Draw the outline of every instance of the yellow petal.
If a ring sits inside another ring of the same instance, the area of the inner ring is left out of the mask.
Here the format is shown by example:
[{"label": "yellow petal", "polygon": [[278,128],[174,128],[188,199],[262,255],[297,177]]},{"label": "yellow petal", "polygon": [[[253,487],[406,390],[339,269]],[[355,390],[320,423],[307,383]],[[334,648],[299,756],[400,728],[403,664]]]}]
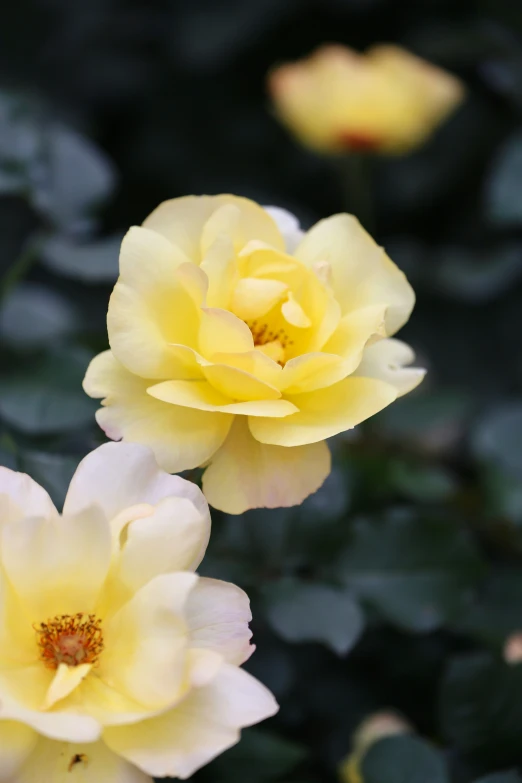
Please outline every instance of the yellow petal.
[{"label": "yellow petal", "polygon": [[[154,232],[134,227],[129,231],[122,243],[121,262],[122,272],[111,296],[107,318],[109,341],[119,360],[132,371],[144,377],[177,377],[184,369],[180,364],[178,355],[170,349],[170,343],[196,347],[200,316],[200,307],[205,292],[206,282],[202,273],[192,269],[190,264],[176,265],[170,261],[166,249],[160,254],[157,242],[171,246]],[[132,255],[132,264],[124,264],[127,255]],[[152,236],[155,242],[148,242]]]},{"label": "yellow petal", "polygon": [[[278,381],[281,376],[282,368],[280,364],[263,351],[270,343],[263,346],[259,346],[254,350],[241,353],[224,353],[220,352],[215,354],[211,357],[211,361],[216,364],[229,366],[250,374],[263,381],[273,386],[278,386]],[[278,343],[280,350],[284,353],[282,346]]]},{"label": "yellow petal", "polygon": [[2,527],[0,549],[3,566],[10,582],[27,611],[35,622],[44,622],[56,615],[76,613],[79,609],[86,612],[92,611],[108,571],[112,550],[110,527],[107,519],[96,506],[92,506],[70,517],[59,517],[54,519],[30,518]]},{"label": "yellow petal", "polygon": [[298,328],[303,329],[310,327],[312,323],[310,319],[306,314],[301,306],[294,297],[292,293],[289,293],[287,300],[283,304],[281,308],[282,313],[287,322]]},{"label": "yellow petal", "polygon": [[61,662],[58,668],[48,690],[43,704],[41,709],[50,709],[56,702],[60,701],[68,696],[76,689],[89,673],[92,668],[93,664],[83,664],[71,667]]},{"label": "yellow petal", "polygon": [[229,436],[222,447],[215,455],[203,476],[203,489],[210,504],[226,513],[239,514],[251,508],[267,507],[271,508],[297,505],[321,486],[331,469],[330,454],[326,444],[321,443],[293,448],[286,448],[265,445],[255,440],[250,433],[246,422],[242,419],[236,419]]},{"label": "yellow petal", "polygon": [[128,372],[108,351],[96,357],[89,367],[84,383],[85,390],[93,397],[105,396],[104,407],[97,412],[97,421],[110,439],[121,439],[149,446],[154,452],[159,465],[169,472],[175,472],[199,466],[206,461],[223,442],[231,425],[232,417],[224,414],[209,413],[201,410],[190,410],[161,402],[147,393],[147,389],[155,381],[147,381]]},{"label": "yellow petal", "polygon": [[238,281],[233,293],[231,303],[231,310],[241,319],[245,321],[252,321],[264,315],[275,306],[289,287],[283,282],[272,279],[262,279],[250,277],[245,277]]},{"label": "yellow petal", "polygon": [[288,398],[297,404],[300,411],[275,424],[270,418],[249,418],[249,427],[254,437],[262,443],[291,447],[317,442],[346,430],[350,429],[381,410],[395,400],[397,395],[396,389],[388,383],[374,379],[349,377],[334,385],[320,390],[292,396]]},{"label": "yellow petal", "polygon": [[311,391],[331,385],[346,377],[349,372],[346,361],[340,357],[330,353],[309,353],[295,358],[286,363],[280,376],[279,387],[287,394],[297,394]]},{"label": "yellow petal", "polygon": [[370,378],[377,378],[395,387],[397,391],[397,395],[401,396],[411,391],[421,383],[426,373],[425,369],[405,366],[411,364],[415,358],[414,352],[407,344],[395,339],[384,339],[376,342],[365,349],[362,359],[354,375]]},{"label": "yellow petal", "polygon": [[80,744],[53,741],[40,738],[31,754],[13,779],[18,783],[110,783],[153,783],[152,778],[130,763],[111,751],[103,742]]},{"label": "yellow petal", "polygon": [[104,732],[104,740],[116,753],[155,777],[178,777],[185,779],[226,749],[238,741],[241,728],[252,725],[276,713],[278,706],[269,691],[249,674],[237,667],[225,663],[208,686],[194,689],[184,701],[174,709],[160,716],[142,722],[136,725],[107,727]]},{"label": "yellow petal", "polygon": [[236,401],[249,401],[275,399],[281,398],[281,392],[273,386],[242,370],[222,364],[214,364],[203,368],[205,376],[214,389],[226,396]]},{"label": "yellow petal", "polygon": [[214,308],[230,309],[230,303],[233,291],[239,276],[234,248],[231,238],[226,236],[220,236],[213,243],[203,257],[200,268],[207,275],[208,283],[208,289],[206,299],[207,307]]},{"label": "yellow petal", "polygon": [[[152,449],[133,443],[106,443],[88,454],[79,464],[71,481],[64,505],[64,515],[71,516],[94,503],[101,508],[110,523],[113,538],[119,539],[122,531],[130,522],[145,516],[149,517],[149,533],[153,533],[156,521],[153,517],[159,504],[166,499],[190,503],[192,510],[183,505],[183,516],[174,512],[170,521],[173,528],[177,530],[179,538],[175,548],[183,549],[181,539],[191,540],[196,527],[200,530],[202,548],[210,533],[210,522],[208,505],[200,489],[193,483],[178,476],[173,476],[158,467]],[[194,551],[195,560],[180,561],[179,570],[193,570],[200,563]]]},{"label": "yellow petal", "polygon": [[298,409],[294,404],[286,400],[280,399],[234,402],[229,398],[223,395],[208,383],[204,382],[166,381],[148,388],[148,393],[159,400],[179,406],[207,411],[254,416],[266,416],[283,417],[295,413]]},{"label": "yellow petal", "polygon": [[235,245],[239,248],[251,239],[259,239],[281,249],[285,246],[282,237],[273,219],[256,203],[244,198],[226,194],[217,196],[189,196],[164,202],[148,216],[143,225],[161,234],[182,250],[189,259],[198,265],[202,258],[201,241],[205,225],[220,208],[231,205],[239,209],[240,217],[238,223],[232,226],[229,212],[217,220],[205,232],[205,251],[219,231],[227,230],[225,226],[234,231],[232,238]]},{"label": "yellow petal", "polygon": [[27,475],[4,467],[0,467],[0,518],[3,523],[26,517],[40,516],[47,518],[57,516],[58,512],[46,491]]},{"label": "yellow petal", "polygon": [[245,323],[230,312],[216,308],[208,308],[203,311],[200,325],[198,345],[200,353],[207,358],[218,352],[243,352],[253,350],[254,346],[253,338],[249,328]]},{"label": "yellow petal", "polygon": [[0,720],[0,770],[3,780],[20,780],[18,773],[20,768],[30,755],[36,746],[38,741],[38,734],[31,728],[22,724],[7,720]]},{"label": "yellow petal", "polygon": [[323,350],[328,353],[337,354],[346,360],[347,374],[352,373],[360,363],[365,346],[374,335],[383,335],[386,309],[386,305],[375,305],[350,312],[342,318],[336,330],[325,345]]},{"label": "yellow petal", "polygon": [[311,268],[317,261],[326,261],[330,263],[333,275],[333,286],[335,294],[344,314],[354,310],[373,305],[386,305],[386,331],[388,335],[395,333],[408,319],[415,301],[413,290],[402,273],[362,227],[356,218],[350,215],[342,214],[322,220],[307,233],[294,254]]},{"label": "yellow petal", "polygon": [[187,687],[184,682],[188,641],[187,630],[184,620],[184,607],[190,593],[197,583],[198,577],[191,573],[160,574],[139,590],[116,614],[105,623],[104,632],[105,648],[96,672],[99,678],[139,703],[151,709],[159,709],[176,701]]}]

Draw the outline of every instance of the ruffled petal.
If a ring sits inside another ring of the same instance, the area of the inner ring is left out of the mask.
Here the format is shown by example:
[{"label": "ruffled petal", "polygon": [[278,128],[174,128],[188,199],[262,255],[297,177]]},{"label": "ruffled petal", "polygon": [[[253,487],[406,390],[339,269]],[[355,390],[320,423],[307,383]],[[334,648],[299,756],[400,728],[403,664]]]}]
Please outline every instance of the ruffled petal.
[{"label": "ruffled petal", "polygon": [[384,339],[376,342],[365,349],[362,359],[354,375],[362,377],[379,379],[395,387],[397,391],[397,396],[401,396],[411,391],[421,383],[426,373],[425,369],[406,366],[415,361],[415,355],[410,346],[403,342],[395,339]]},{"label": "ruffled petal", "polygon": [[403,274],[363,228],[355,217],[345,214],[339,214],[321,221],[307,233],[295,252],[295,256],[311,267],[317,262],[327,261],[331,265],[333,290],[344,314],[368,306],[386,304],[386,333],[391,336],[408,320],[415,301],[414,292]]},{"label": "ruffled petal", "polygon": [[[148,216],[143,225],[161,234],[182,250],[192,262],[199,264],[204,253],[215,238],[224,232],[232,232],[232,239],[237,252],[250,239],[258,239],[282,249],[284,242],[274,221],[260,206],[246,198],[226,194],[215,196],[190,196],[165,201]],[[214,213],[222,208],[232,206],[237,210],[236,215],[230,208],[213,218]],[[206,228],[206,222],[212,220]],[[205,241],[202,246],[203,233]]]},{"label": "ruffled petal", "polygon": [[320,443],[292,448],[264,445],[253,438],[245,420],[237,418],[225,443],[215,455],[203,476],[203,489],[210,505],[227,513],[239,514],[249,509],[263,507],[273,508],[297,505],[321,486],[331,470],[331,459],[329,450],[325,443]]},{"label": "ruffled petal", "polygon": [[27,517],[38,516],[46,518],[57,516],[57,511],[47,492],[29,476],[4,467],[0,467],[0,523],[4,523]]},{"label": "ruffled petal", "polygon": [[105,728],[104,739],[110,748],[154,777],[170,776],[185,779],[239,740],[240,729],[257,723],[275,714],[278,707],[271,693],[250,675],[241,669],[225,664],[208,686],[193,690],[179,706],[163,715],[143,722],[138,725]]},{"label": "ruffled petal", "polygon": [[207,382],[166,381],[151,387],[146,391],[153,397],[173,405],[208,411],[255,416],[263,416],[284,417],[294,413],[298,410],[293,403],[282,399],[249,400],[241,402],[233,402],[231,398],[224,395]]},{"label": "ruffled petal", "polygon": [[256,647],[249,642],[252,636],[249,625],[252,618],[249,599],[244,591],[232,584],[214,579],[200,578],[189,596],[185,610],[186,621],[188,626],[191,646],[197,648],[207,648],[220,654],[226,662],[239,666],[248,659]]},{"label": "ruffled petal", "polygon": [[158,464],[170,473],[197,467],[209,459],[225,439],[233,418],[224,414],[209,413],[205,410],[191,410],[162,402],[147,393],[148,387],[155,383],[137,377],[126,370],[109,351],[101,354],[95,358],[89,367],[84,382],[84,388],[90,396],[105,397],[102,409],[97,412],[97,422],[112,440],[120,439],[145,445],[153,449]]},{"label": "ruffled petal", "polygon": [[299,412],[279,421],[274,425],[273,419],[257,417],[248,419],[250,430],[255,439],[263,443],[288,447],[300,446],[320,441],[344,431],[350,429],[381,410],[396,399],[397,392],[394,386],[379,380],[351,376],[327,388],[290,397],[299,407]]}]

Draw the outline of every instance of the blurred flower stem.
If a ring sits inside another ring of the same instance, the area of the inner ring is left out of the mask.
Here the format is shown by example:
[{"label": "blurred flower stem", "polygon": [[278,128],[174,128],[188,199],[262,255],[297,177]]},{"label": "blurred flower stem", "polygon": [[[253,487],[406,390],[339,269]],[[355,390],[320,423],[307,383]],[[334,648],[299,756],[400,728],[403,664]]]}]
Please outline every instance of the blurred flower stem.
[{"label": "blurred flower stem", "polygon": [[371,234],[375,233],[376,225],[373,198],[373,160],[371,156],[363,153],[352,153],[347,155],[339,156],[334,159],[334,165],[340,186],[343,210],[356,216],[366,230]]},{"label": "blurred flower stem", "polygon": [[33,238],[27,242],[18,257],[8,269],[6,273],[0,281],[0,302],[5,299],[15,286],[19,282],[24,279],[38,258],[41,247],[41,240]]}]

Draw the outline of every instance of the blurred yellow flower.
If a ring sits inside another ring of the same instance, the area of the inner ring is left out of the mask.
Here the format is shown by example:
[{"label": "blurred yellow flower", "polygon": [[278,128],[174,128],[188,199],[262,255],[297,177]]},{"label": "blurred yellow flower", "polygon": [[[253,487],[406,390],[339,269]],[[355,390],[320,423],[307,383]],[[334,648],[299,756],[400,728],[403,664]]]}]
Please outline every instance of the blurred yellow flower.
[{"label": "blurred yellow flower", "polygon": [[381,711],[368,716],[359,726],[353,736],[352,741],[353,749],[349,756],[339,765],[339,776],[342,783],[364,783],[360,770],[361,762],[369,748],[377,741],[386,737],[399,735],[412,732],[414,728],[398,714],[391,711]]},{"label": "blurred yellow flower", "polygon": [[420,383],[424,371],[402,367],[414,359],[410,347],[389,337],[406,322],[414,304],[414,294],[404,276],[351,215],[341,214],[322,221],[303,236],[294,217],[285,211],[261,207],[246,199],[227,195],[179,198],[162,203],[140,227],[132,227],[123,240],[120,257],[120,277],[111,296],[108,314],[109,350],[94,358],[83,384],[88,395],[105,398],[96,418],[109,437],[151,445],[161,466],[172,473],[209,464],[203,478],[203,489],[211,505],[230,513],[240,513],[252,507],[294,506],[320,487],[330,470],[330,455],[324,440],[359,424]]},{"label": "blurred yellow flower", "polygon": [[150,449],[134,444],[107,444],[89,455],[80,465],[72,481],[61,516],[45,491],[27,476],[0,467],[0,780],[21,783],[55,783],[72,780],[94,783],[152,783],[152,776],[185,778],[239,740],[239,730],[274,714],[278,707],[269,691],[240,667],[252,650],[248,623],[251,618],[247,596],[232,584],[198,577],[194,572],[204,554],[210,533],[210,517],[205,499],[196,485],[159,470]]},{"label": "blurred yellow flower", "polygon": [[363,55],[341,45],[328,45],[320,48],[306,59],[277,68],[269,75],[269,89],[279,117],[303,143],[321,152],[364,151],[403,155],[422,144],[442,122],[463,100],[464,88],[460,80],[431,64],[396,46],[388,45],[374,46]]}]

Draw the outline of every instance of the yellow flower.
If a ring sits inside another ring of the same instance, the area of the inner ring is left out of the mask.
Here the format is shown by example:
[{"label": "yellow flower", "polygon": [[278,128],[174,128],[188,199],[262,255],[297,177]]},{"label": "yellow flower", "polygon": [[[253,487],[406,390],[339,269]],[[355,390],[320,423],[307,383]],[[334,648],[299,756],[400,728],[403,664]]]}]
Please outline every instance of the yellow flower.
[{"label": "yellow flower", "polygon": [[414,728],[398,714],[390,711],[381,711],[368,716],[357,729],[352,738],[352,751],[339,765],[339,777],[342,783],[364,783],[360,770],[361,762],[369,749],[374,743],[384,738],[412,732]]},{"label": "yellow flower", "polygon": [[339,44],[322,47],[306,59],[294,64],[283,65],[272,72],[269,78],[269,89],[279,117],[303,143],[321,152],[362,151],[403,154],[422,144],[442,122],[463,100],[464,90],[462,82],[450,74],[398,47],[390,45],[375,46],[362,55]]},{"label": "yellow flower", "polygon": [[232,514],[251,508],[295,505],[320,487],[330,470],[330,454],[323,440],[359,424],[420,383],[422,370],[402,368],[414,359],[410,347],[389,337],[408,319],[415,299],[407,280],[352,216],[340,215],[321,221],[303,237],[294,218],[282,210],[265,210],[249,200],[232,196],[179,198],[161,204],[140,227],[132,227],[122,242],[119,279],[111,296],[108,314],[109,350],[93,359],[83,384],[88,395],[105,398],[96,418],[109,437],[151,445],[161,466],[172,473],[210,463],[203,477],[203,489],[211,505]]},{"label": "yellow flower", "polygon": [[193,572],[202,559],[209,538],[210,519],[205,499],[195,485],[159,470],[150,449],[134,444],[107,444],[90,454],[80,465],[72,481],[61,516],[45,491],[27,476],[0,467],[0,780],[12,783],[56,783],[75,780],[90,783],[152,783],[152,776],[185,778],[238,740],[240,729],[274,714],[278,708],[270,692],[240,667],[252,650],[247,622],[251,619],[247,595],[231,584],[199,577]]}]

